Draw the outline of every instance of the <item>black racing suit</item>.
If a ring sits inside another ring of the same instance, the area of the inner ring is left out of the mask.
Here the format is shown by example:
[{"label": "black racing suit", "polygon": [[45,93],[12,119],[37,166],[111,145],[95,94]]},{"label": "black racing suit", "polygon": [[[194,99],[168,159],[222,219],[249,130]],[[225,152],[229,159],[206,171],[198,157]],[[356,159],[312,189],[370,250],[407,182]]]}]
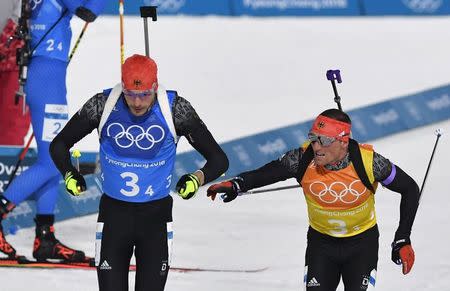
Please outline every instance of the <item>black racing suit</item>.
[{"label": "black racing suit", "polygon": [[[96,250],[96,256],[101,255],[97,268],[99,287],[102,291],[128,291],[128,271],[130,260],[134,250],[137,266],[135,291],[160,291],[164,290],[169,268],[169,248],[172,237],[168,227],[172,220],[172,199],[170,195],[158,200],[141,203],[136,203],[117,200],[104,194],[101,198],[98,217],[97,234],[102,236],[96,240],[101,243],[100,250]],[[188,101],[177,95],[172,105],[172,114],[176,132],[178,136],[185,136],[190,144],[206,159],[206,163],[201,170],[205,176],[204,184],[214,180],[228,169],[228,159],[192,106]],[[68,171],[73,169],[70,159],[69,149],[76,143],[99,126],[107,97],[100,93],[87,101],[81,109],[70,120],[64,128],[53,140],[50,150],[56,166],[63,175]],[[123,96],[117,102],[125,102]]]},{"label": "black racing suit", "polygon": [[[376,225],[360,234],[348,237],[334,237],[320,232],[310,227],[307,234],[308,243],[305,258],[305,274],[303,279],[306,290],[323,291],[336,290],[342,276],[346,291],[354,291],[367,290],[370,281],[375,279],[378,257],[378,241],[379,233]],[[416,182],[399,167],[394,165],[390,161],[374,151],[373,164],[374,181],[383,182],[389,177],[394,166],[396,170],[395,178],[384,187],[401,194],[400,217],[399,227],[396,232],[395,238],[409,237],[418,205],[419,191]],[[289,151],[280,158],[269,163],[256,170],[242,173],[236,177],[242,192],[252,189],[268,185],[291,178],[298,179],[297,174],[303,152],[301,148]],[[348,153],[344,160],[333,166],[327,165],[326,168],[330,171],[343,169],[349,166],[351,162]]]}]

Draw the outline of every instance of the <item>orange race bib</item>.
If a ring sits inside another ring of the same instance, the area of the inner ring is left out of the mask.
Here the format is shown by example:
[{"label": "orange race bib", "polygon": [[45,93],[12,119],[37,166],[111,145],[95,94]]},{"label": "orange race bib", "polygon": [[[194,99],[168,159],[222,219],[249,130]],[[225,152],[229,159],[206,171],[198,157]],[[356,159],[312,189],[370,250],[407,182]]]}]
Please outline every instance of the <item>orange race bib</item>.
[{"label": "orange race bib", "polygon": [[[331,171],[321,166],[316,166],[313,160],[308,167],[301,182],[304,194],[307,202],[309,221],[311,227],[320,232],[335,237],[347,237],[356,235],[374,226],[376,222],[374,193],[367,189],[360,180],[352,164],[341,170],[335,171]],[[373,170],[373,151],[371,147],[365,146],[360,146],[363,162],[370,181],[376,190],[377,183],[374,181]]]}]

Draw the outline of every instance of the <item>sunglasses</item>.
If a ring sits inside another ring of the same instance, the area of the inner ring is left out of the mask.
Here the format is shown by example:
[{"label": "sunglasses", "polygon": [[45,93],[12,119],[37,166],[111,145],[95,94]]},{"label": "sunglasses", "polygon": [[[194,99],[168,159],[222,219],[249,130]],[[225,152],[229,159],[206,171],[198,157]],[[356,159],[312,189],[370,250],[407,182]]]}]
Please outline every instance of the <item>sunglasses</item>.
[{"label": "sunglasses", "polygon": [[318,142],[321,146],[326,147],[332,146],[331,145],[332,143],[338,139],[334,137],[323,136],[321,135],[317,135],[313,133],[309,133],[308,136],[308,138],[311,143]]},{"label": "sunglasses", "polygon": [[123,92],[126,97],[136,98],[140,98],[142,99],[150,96],[154,94],[155,92],[155,90],[151,89],[150,90],[146,90],[138,92],[132,91],[133,90],[122,89]]}]

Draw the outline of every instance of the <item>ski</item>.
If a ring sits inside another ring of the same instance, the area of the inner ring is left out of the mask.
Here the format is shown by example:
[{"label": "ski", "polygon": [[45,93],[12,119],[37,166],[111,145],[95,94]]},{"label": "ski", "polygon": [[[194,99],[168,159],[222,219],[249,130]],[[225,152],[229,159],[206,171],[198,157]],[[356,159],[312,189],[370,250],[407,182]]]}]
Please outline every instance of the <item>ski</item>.
[{"label": "ski", "polygon": [[55,262],[49,261],[39,262],[35,260],[29,259],[24,256],[17,256],[17,258],[0,258],[0,267],[21,268],[46,269],[74,269],[91,270],[89,269],[95,270],[95,266],[94,266],[92,258],[86,257],[84,261],[80,262]]},{"label": "ski", "polygon": [[[0,259],[0,267],[16,268],[29,269],[62,269],[85,270],[96,270],[93,258],[87,257],[85,261],[81,262],[52,262],[48,261],[44,262],[40,262],[27,258],[23,256],[20,256],[16,259],[4,258]],[[235,273],[254,273],[261,272],[267,269],[267,267],[262,268],[248,269],[234,269],[208,268],[186,267],[171,267],[169,270],[182,273],[195,272],[212,272]],[[132,264],[134,265],[130,265],[130,271],[136,271],[136,265]]]}]

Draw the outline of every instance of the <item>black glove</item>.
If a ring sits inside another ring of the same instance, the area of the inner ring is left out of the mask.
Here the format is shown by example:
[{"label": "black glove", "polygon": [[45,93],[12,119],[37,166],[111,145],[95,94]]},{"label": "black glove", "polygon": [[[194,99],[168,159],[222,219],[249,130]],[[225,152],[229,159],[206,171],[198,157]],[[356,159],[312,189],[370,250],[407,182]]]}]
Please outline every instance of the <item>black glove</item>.
[{"label": "black glove", "polygon": [[75,14],[77,16],[86,22],[91,23],[89,22],[93,22],[96,19],[97,15],[95,15],[92,11],[85,7],[81,6],[76,9]]},{"label": "black glove", "polygon": [[211,185],[207,190],[207,196],[211,198],[211,201],[215,199],[217,193],[225,193],[221,195],[221,197],[225,203],[229,202],[235,199],[239,194],[241,192],[239,183],[237,179],[234,179],[230,180],[215,184]]},{"label": "black glove", "polygon": [[200,185],[200,183],[197,177],[193,174],[186,174],[181,177],[180,178],[176,185],[176,190],[179,196],[186,200],[192,198],[197,192]]},{"label": "black glove", "polygon": [[402,271],[405,275],[409,273],[413,265],[415,260],[415,256],[414,251],[411,245],[411,242],[409,238],[403,239],[396,239],[392,244],[392,252],[391,257],[392,261],[398,265],[402,264]]},{"label": "black glove", "polygon": [[66,172],[64,179],[67,192],[74,196],[78,196],[82,194],[86,189],[86,183],[84,178],[77,170],[73,169],[73,170]]}]

